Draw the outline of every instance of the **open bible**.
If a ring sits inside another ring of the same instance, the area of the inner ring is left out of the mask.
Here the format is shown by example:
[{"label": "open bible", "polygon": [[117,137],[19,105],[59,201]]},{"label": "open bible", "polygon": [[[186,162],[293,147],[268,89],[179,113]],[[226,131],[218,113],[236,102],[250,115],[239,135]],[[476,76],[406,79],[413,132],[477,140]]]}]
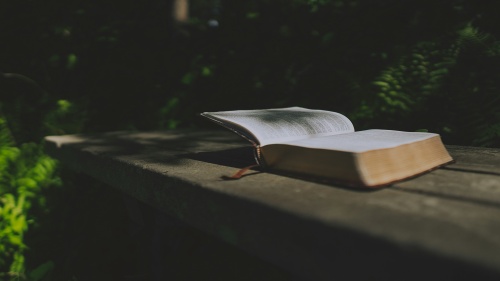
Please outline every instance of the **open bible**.
[{"label": "open bible", "polygon": [[385,185],[421,174],[453,161],[443,144],[439,135],[434,133],[408,132],[375,129],[355,132],[352,122],[346,117],[339,113],[320,110],[313,110],[297,107],[290,108],[253,110],[244,110],[217,112],[206,112],[201,115],[238,134],[254,145],[258,164],[272,170],[295,173],[339,182],[347,185],[372,187]]}]

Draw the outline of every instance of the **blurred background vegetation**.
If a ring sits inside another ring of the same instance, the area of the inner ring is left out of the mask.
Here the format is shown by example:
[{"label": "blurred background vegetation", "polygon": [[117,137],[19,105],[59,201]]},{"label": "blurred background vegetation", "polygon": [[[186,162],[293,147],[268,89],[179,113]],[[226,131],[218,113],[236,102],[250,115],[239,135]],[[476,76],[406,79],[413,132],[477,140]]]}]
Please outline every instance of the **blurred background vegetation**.
[{"label": "blurred background vegetation", "polygon": [[[500,32],[499,1],[452,0],[448,1],[414,0],[403,1],[393,0],[266,0],[232,1],[228,0],[56,1],[17,0],[0,2],[0,248],[0,278],[17,278],[23,280],[49,280],[58,267],[68,281],[78,266],[66,263],[63,270],[57,260],[80,252],[65,255],[55,241],[77,225],[70,218],[87,218],[93,211],[71,207],[76,195],[109,198],[95,191],[95,184],[70,175],[62,181],[57,163],[43,153],[43,136],[47,135],[125,130],[150,130],[208,126],[208,122],[198,119],[198,112],[210,111],[298,106],[336,111],[348,115],[357,129],[383,128],[413,131],[423,129],[441,134],[446,144],[500,147]],[[106,203],[99,205],[116,222],[117,211]],[[182,12],[182,3],[189,4],[189,14]],[[99,223],[87,224],[88,228],[99,228]],[[117,245],[114,252],[124,255]]]}]

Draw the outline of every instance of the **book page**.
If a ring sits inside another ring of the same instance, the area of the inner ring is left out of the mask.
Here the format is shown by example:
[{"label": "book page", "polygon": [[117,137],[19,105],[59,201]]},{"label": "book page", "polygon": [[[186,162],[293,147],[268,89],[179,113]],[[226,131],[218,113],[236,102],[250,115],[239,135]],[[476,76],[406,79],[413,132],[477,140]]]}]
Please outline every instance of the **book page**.
[{"label": "book page", "polygon": [[313,137],[331,135],[354,132],[354,127],[348,118],[338,113],[320,110],[313,110],[297,107],[290,108],[255,110],[245,110],[218,112],[206,112],[201,114],[216,121],[229,122],[232,129],[236,124],[254,135],[256,139],[261,145],[265,145],[275,143],[279,143]]},{"label": "book page", "polygon": [[321,149],[344,151],[357,153],[381,149],[390,148],[423,140],[436,136],[437,134],[432,133],[414,132],[406,132],[398,131],[373,129],[373,130],[360,131],[353,133],[322,137],[318,138],[306,139],[284,143],[285,144],[310,148]]}]

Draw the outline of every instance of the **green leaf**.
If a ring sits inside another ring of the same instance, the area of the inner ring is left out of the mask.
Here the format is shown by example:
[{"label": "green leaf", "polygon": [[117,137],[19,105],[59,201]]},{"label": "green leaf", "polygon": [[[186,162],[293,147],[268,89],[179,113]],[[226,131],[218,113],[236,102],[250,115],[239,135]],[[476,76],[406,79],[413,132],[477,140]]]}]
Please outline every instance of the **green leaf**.
[{"label": "green leaf", "polygon": [[27,188],[33,188],[37,187],[37,182],[31,178],[20,178],[22,179],[18,179],[16,184],[18,185],[16,186],[25,186]]},{"label": "green leaf", "polygon": [[40,265],[33,270],[28,275],[31,281],[38,281],[50,274],[51,273],[55,266],[54,262],[50,260]]},{"label": "green leaf", "polygon": [[15,245],[20,247],[24,246],[23,242],[22,241],[22,237],[19,235],[12,234],[8,236],[8,241],[9,239],[10,244]]},{"label": "green leaf", "polygon": [[246,18],[249,19],[254,19],[258,18],[260,14],[257,12],[249,12],[246,14]]},{"label": "green leaf", "polygon": [[78,59],[76,55],[72,53],[73,54],[69,54],[67,58],[67,69],[71,70],[74,69],[77,63]]},{"label": "green leaf", "polygon": [[194,82],[195,77],[193,73],[190,72],[186,74],[182,77],[181,82],[184,84],[188,85],[192,84],[193,80]]},{"label": "green leaf", "polygon": [[23,252],[15,252],[14,256],[14,260],[12,263],[10,267],[10,272],[12,273],[19,274],[23,272],[24,270],[24,265],[25,259],[23,254],[21,253]]},{"label": "green leaf", "polygon": [[16,219],[11,220],[12,230],[17,233],[23,233],[27,228],[26,217],[23,215],[21,215],[15,218]]},{"label": "green leaf", "polygon": [[203,67],[201,71],[201,75],[207,77],[205,76],[209,76],[213,73],[212,72],[210,68],[205,66],[206,67]]}]

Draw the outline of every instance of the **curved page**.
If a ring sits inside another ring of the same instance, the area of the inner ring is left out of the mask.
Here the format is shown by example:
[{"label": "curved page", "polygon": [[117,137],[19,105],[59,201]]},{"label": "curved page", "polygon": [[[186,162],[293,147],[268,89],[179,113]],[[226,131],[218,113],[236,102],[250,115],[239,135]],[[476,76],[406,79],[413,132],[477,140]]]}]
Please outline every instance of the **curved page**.
[{"label": "curved page", "polygon": [[334,112],[319,110],[313,110],[297,107],[291,107],[289,108],[257,110],[244,110],[217,112],[205,112],[202,115],[211,119],[224,123],[233,128],[240,127],[252,134],[261,146],[269,144],[281,143],[286,142],[314,137],[340,134],[354,132],[354,128],[350,120],[341,114]]}]

